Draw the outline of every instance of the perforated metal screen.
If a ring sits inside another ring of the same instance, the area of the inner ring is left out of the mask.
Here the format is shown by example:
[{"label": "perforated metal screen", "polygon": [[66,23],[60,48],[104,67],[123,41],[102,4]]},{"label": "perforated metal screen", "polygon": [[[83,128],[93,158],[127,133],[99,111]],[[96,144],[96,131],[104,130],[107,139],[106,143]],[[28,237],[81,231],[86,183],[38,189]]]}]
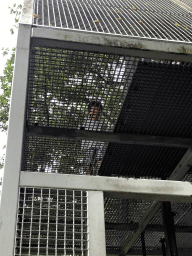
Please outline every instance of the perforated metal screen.
[{"label": "perforated metal screen", "polygon": [[[142,1],[136,0],[123,1],[107,0],[36,0],[34,6],[34,16],[33,25],[62,28],[84,31],[91,31],[101,33],[133,36],[140,37],[154,38],[170,40],[187,41],[191,41],[191,18],[192,14],[186,7],[186,9],[173,1],[169,0],[161,0],[157,1],[149,0]],[[190,4],[188,0],[183,0],[183,4],[185,7]]]},{"label": "perforated metal screen", "polygon": [[87,196],[86,192],[78,191],[53,189],[37,188],[28,188],[24,187],[20,189],[17,223],[15,251],[15,256],[32,255],[64,255],[83,256],[87,256],[88,244],[88,239],[87,235],[88,231],[87,224]]}]

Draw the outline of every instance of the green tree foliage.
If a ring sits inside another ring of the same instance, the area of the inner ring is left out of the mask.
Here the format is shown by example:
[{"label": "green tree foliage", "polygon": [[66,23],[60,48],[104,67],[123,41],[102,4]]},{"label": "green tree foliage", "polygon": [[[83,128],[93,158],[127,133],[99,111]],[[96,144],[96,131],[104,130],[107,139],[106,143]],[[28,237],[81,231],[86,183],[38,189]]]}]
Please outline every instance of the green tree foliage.
[{"label": "green tree foliage", "polygon": [[10,14],[14,14],[15,18],[14,19],[15,25],[14,23],[13,28],[10,29],[11,34],[14,34],[15,32],[15,27],[16,29],[18,28],[18,24],[21,13],[22,6],[21,4],[19,5],[14,4],[12,7],[8,7],[10,10]]},{"label": "green tree foliage", "polygon": [[7,60],[5,67],[3,71],[3,76],[0,76],[0,80],[2,93],[0,96],[0,128],[2,131],[6,131],[8,126],[8,120],[10,101],[11,87],[12,83],[14,66],[15,53],[15,49],[14,47],[11,51],[11,52],[7,49],[3,50],[3,54],[4,56],[8,55],[8,51],[9,52],[11,56]]},{"label": "green tree foliage", "polygon": [[[2,131],[6,131],[8,126],[8,117],[9,113],[10,99],[11,89],[13,77],[14,64],[15,56],[15,47],[10,50],[9,48],[3,48],[2,51],[2,56],[7,58],[6,64],[3,71],[3,76],[0,76],[0,85],[2,92],[0,95],[0,130]],[[10,29],[11,34],[15,34],[14,33],[18,26],[19,18],[21,14],[22,5],[18,5],[14,4],[13,7],[8,7],[10,10],[10,14],[11,14],[15,15],[13,28]]]},{"label": "green tree foliage", "polygon": [[[0,90],[1,88],[0,97],[0,131],[5,132],[7,131],[8,125],[9,110],[10,104],[11,89],[13,77],[14,64],[15,58],[15,48],[14,46],[11,50],[8,48],[2,48],[2,55],[5,59],[7,56],[7,60],[3,71],[3,75],[1,76],[0,77]],[[14,4],[13,7],[8,7],[10,10],[10,14],[11,14],[15,15],[13,28],[10,29],[11,34],[15,34],[14,33],[18,26],[19,18],[21,13],[22,5],[18,5]],[[4,164],[4,155],[0,157],[0,169],[3,168]]]}]

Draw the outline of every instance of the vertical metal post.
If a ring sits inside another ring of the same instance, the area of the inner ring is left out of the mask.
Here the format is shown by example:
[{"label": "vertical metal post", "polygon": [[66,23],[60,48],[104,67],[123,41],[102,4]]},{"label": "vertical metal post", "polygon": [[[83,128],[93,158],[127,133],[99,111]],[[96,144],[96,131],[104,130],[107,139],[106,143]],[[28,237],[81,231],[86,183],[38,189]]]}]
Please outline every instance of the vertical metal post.
[{"label": "vertical metal post", "polygon": [[145,239],[144,232],[142,232],[141,235],[142,249],[143,256],[146,256],[146,252]]},{"label": "vertical metal post", "polygon": [[160,242],[162,245],[162,252],[163,256],[166,256],[166,251],[165,242],[166,242],[164,238],[160,240]]},{"label": "vertical metal post", "polygon": [[88,256],[96,256],[100,255],[104,256],[106,255],[105,230],[104,209],[104,201],[103,192],[101,191],[92,191],[88,192]]},{"label": "vertical metal post", "polygon": [[171,211],[171,203],[169,202],[163,202],[162,205],[162,212],[164,227],[165,232],[166,244],[168,255],[173,256],[178,256],[178,254],[176,242],[175,229],[174,225],[173,214]]},{"label": "vertical metal post", "polygon": [[8,138],[6,155],[5,164],[5,168],[3,180],[2,195],[1,199],[0,220],[0,241],[1,255],[13,255],[15,239],[16,219],[18,204],[18,195],[19,181],[21,166],[22,149],[23,139],[24,125],[25,113],[26,97],[27,87],[28,73],[29,53],[31,30],[31,25],[20,24],[18,31],[18,39],[17,44],[15,66],[13,82],[12,95],[10,113],[9,123]]}]

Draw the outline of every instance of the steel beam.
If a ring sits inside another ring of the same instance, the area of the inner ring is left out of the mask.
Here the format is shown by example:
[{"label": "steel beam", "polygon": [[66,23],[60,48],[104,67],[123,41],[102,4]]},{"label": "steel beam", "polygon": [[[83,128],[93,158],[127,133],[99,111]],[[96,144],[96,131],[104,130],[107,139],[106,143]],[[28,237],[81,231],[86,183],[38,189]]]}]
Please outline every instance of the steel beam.
[{"label": "steel beam", "polygon": [[148,179],[119,178],[113,177],[89,176],[82,175],[62,174],[47,173],[29,172],[21,172],[20,182],[20,186],[33,187],[49,187],[71,189],[77,190],[92,191],[103,191],[106,197],[114,198],[129,199],[140,199],[152,201],[156,200],[165,201],[188,202],[192,202],[192,185],[188,182],[175,181]]},{"label": "steel beam", "polygon": [[63,138],[65,139],[90,140],[106,142],[107,143],[111,142],[115,143],[128,144],[151,145],[162,146],[172,147],[187,148],[192,147],[192,139],[187,138],[171,137],[155,136],[143,135],[139,135],[123,133],[101,132],[90,131],[84,130],[75,129],[57,128],[53,127],[33,126],[27,126],[27,136],[44,137]]},{"label": "steel beam", "polygon": [[173,214],[171,210],[171,203],[169,202],[162,202],[162,214],[164,226],[165,232],[166,243],[166,247],[167,249],[168,255],[173,256],[178,256],[178,253],[176,241],[175,230],[174,223]]},{"label": "steel beam", "polygon": [[[111,47],[112,49],[119,48],[124,49],[131,50],[135,49],[145,51],[152,51],[157,53],[157,55],[159,51],[159,58],[168,58],[173,60],[178,61],[179,59],[177,55],[181,55],[181,59],[190,61],[191,57],[187,59],[187,55],[192,55],[192,47],[191,42],[175,41],[170,41],[163,39],[152,39],[139,37],[118,35],[107,34],[95,32],[83,31],[75,30],[71,30],[63,28],[46,28],[36,26],[38,27],[33,27],[32,36],[35,38],[50,39],[60,41],[67,41],[71,43],[79,43],[102,46],[103,47]],[[171,57],[170,53],[175,53],[175,58]],[[156,58],[157,56],[154,55],[154,58]],[[133,54],[129,56],[134,56]],[[167,53],[168,55],[164,54]]]},{"label": "steel beam", "polygon": [[163,237],[160,241],[160,242],[162,245],[162,252],[163,256],[166,256],[166,251],[165,240]]},{"label": "steel beam", "polygon": [[[120,248],[121,254],[122,255],[126,255],[126,254],[133,244],[138,238],[145,229],[150,222],[161,207],[161,203],[159,202],[154,202],[140,220],[138,229],[134,232],[134,234],[127,238]],[[171,175],[170,174],[169,180],[181,180],[185,175],[192,165],[192,149],[188,149],[188,150],[178,164]]]},{"label": "steel beam", "polygon": [[18,205],[17,204],[18,199],[19,179],[21,166],[22,148],[23,143],[24,123],[25,114],[26,98],[28,76],[28,72],[29,52],[30,45],[31,25],[26,25],[20,24],[19,26],[15,65],[13,81],[12,94],[10,112],[9,121],[8,138],[6,154],[4,175],[3,180],[2,194],[1,198],[0,221],[0,245],[1,255],[10,255],[10,256],[14,254],[15,233],[16,225],[16,218]]},{"label": "steel beam", "polygon": [[[106,230],[121,230],[132,231],[136,231],[139,226],[139,224],[137,223],[105,223]],[[164,232],[164,227],[161,225],[154,225],[150,224],[146,227],[145,231],[158,232]],[[192,233],[192,226],[175,226],[175,231],[178,233]]]},{"label": "steel beam", "polygon": [[146,251],[145,240],[145,236],[143,231],[141,234],[141,236],[142,248],[142,252],[143,256],[146,256]]},{"label": "steel beam", "polygon": [[[147,256],[162,256],[162,252],[158,250],[146,250]],[[140,250],[132,250],[132,251],[127,253],[126,255],[133,256],[143,256],[142,253],[142,251]],[[182,251],[181,253],[180,251],[178,255],[181,256],[191,256],[191,252],[186,252]],[[119,254],[113,254],[107,253],[107,256],[119,256]]]}]

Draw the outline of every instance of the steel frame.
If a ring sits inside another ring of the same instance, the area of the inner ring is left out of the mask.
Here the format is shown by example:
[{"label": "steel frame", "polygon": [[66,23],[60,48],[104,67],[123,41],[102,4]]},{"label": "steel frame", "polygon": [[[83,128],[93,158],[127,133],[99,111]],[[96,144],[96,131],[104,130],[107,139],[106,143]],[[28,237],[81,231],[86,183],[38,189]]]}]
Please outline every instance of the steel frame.
[{"label": "steel frame", "polygon": [[[150,222],[161,207],[161,202],[156,201],[156,202],[153,203],[145,214],[142,218],[139,223],[139,226],[132,236],[127,238],[123,245],[122,245],[120,249],[122,255],[126,255],[126,254],[129,250],[133,244],[145,229]],[[169,180],[180,180],[183,178],[190,168],[192,164],[192,149],[188,149],[188,150],[178,164],[172,173],[169,178]]]},{"label": "steel frame", "polygon": [[88,194],[88,229],[89,227],[88,236],[88,256],[96,256],[100,255],[105,256],[106,254],[105,232],[104,208],[104,199],[103,192],[101,191],[89,191]]},{"label": "steel frame", "polygon": [[148,145],[165,146],[172,147],[187,148],[192,147],[192,139],[188,138],[170,137],[156,136],[140,135],[124,133],[97,132],[84,130],[74,129],[58,128],[38,126],[28,126],[27,129],[27,136],[42,137],[65,138],[65,139],[90,140],[105,142],[109,142],[125,144],[133,144]]},{"label": "steel frame", "polygon": [[38,42],[38,46],[43,46],[43,45],[62,48],[66,47],[70,49],[79,49],[89,51],[99,51],[109,53],[109,52],[114,53],[131,56],[138,56],[146,58],[158,59],[191,62],[192,47],[191,43],[185,42],[180,42],[161,40],[154,39],[132,38],[127,36],[113,35],[105,35],[93,32],[71,31],[63,29],[62,30],[55,28],[43,28],[33,27],[32,32],[32,38]]},{"label": "steel frame", "polygon": [[[138,227],[139,226],[138,223],[120,223],[105,223],[105,226],[106,230],[120,230],[135,231]],[[160,232],[164,232],[163,225],[158,225],[150,224],[146,227],[145,231]],[[175,228],[176,232],[179,233],[192,233],[192,226],[180,226],[176,225]]]},{"label": "steel frame", "polygon": [[148,179],[119,178],[113,177],[90,176],[78,175],[63,174],[28,172],[21,172],[20,181],[20,186],[34,187],[49,187],[71,189],[77,190],[94,191],[103,191],[106,197],[115,198],[122,198],[126,199],[128,198],[149,200],[156,201],[156,200],[163,201],[191,202],[192,202],[192,186],[189,182],[175,181],[164,180]]},{"label": "steel frame", "polygon": [[26,25],[20,24],[19,26],[15,65],[14,76],[13,81],[12,96],[10,114],[9,123],[8,138],[5,163],[5,168],[3,180],[2,193],[1,199],[0,220],[0,246],[2,255],[13,255],[16,223],[17,205],[18,199],[19,179],[21,166],[22,150],[23,140],[25,113],[26,97],[27,87],[28,73],[29,53],[30,45],[31,25]]},{"label": "steel frame", "polygon": [[[74,188],[85,190],[91,190],[88,192],[89,202],[89,214],[90,230],[89,245],[90,249],[89,256],[98,255],[105,255],[105,242],[103,196],[103,190],[108,196],[124,198],[142,198],[152,200],[166,200],[187,201],[192,202],[192,186],[189,182],[164,181],[154,180],[152,185],[151,180],[141,180],[82,176],[50,174],[34,173],[22,173],[20,178],[23,137],[25,116],[26,96],[30,42],[32,36],[32,43],[40,45],[65,47],[75,49],[81,49],[105,52],[110,52],[132,56],[139,56],[147,58],[191,62],[192,47],[191,43],[178,42],[143,38],[141,39],[133,37],[117,35],[106,35],[92,32],[70,31],[65,29],[47,28],[31,26],[32,22],[33,8],[33,0],[25,0],[22,19],[19,27],[15,66],[11,106],[8,138],[1,203],[0,220],[0,246],[2,255],[13,255],[14,251],[14,246],[18,193],[19,186],[32,186]],[[121,248],[121,254],[125,255],[131,246],[160,208],[160,203],[155,202],[139,223],[139,227],[131,238],[129,238]],[[190,149],[189,149],[170,177],[170,179],[180,180],[186,173],[192,163],[192,154]],[[165,192],[164,190],[168,185],[169,191]]]},{"label": "steel frame", "polygon": [[165,232],[166,245],[168,254],[169,254],[172,256],[178,256],[178,253],[176,239],[175,230],[174,221],[173,217],[174,217],[173,213],[171,210],[171,203],[169,202],[162,202],[162,213],[163,221]]}]

